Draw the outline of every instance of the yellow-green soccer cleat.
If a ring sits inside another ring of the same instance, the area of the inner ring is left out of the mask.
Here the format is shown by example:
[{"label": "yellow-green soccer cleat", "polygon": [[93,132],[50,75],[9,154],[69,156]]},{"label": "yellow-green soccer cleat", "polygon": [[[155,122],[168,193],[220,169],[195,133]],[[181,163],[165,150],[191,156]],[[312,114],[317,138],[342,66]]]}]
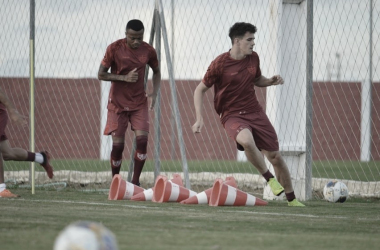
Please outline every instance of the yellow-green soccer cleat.
[{"label": "yellow-green soccer cleat", "polygon": [[305,205],[301,203],[296,199],[293,200],[289,202],[288,200],[288,206],[295,207],[305,207]]},{"label": "yellow-green soccer cleat", "polygon": [[284,191],[284,189],[278,181],[274,178],[270,178],[268,182],[268,184],[270,187],[274,195],[278,196],[282,194]]}]

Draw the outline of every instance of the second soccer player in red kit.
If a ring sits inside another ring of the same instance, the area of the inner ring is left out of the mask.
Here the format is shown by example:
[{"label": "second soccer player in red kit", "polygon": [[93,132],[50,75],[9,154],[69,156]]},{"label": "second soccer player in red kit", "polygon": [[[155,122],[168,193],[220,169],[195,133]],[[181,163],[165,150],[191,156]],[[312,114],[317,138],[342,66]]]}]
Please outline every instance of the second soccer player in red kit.
[{"label": "second soccer player in red kit", "polygon": [[49,178],[52,179],[54,175],[53,172],[53,168],[50,164],[50,155],[47,151],[43,151],[39,153],[33,152],[28,151],[24,149],[16,147],[12,147],[5,132],[6,127],[8,122],[8,118],[13,121],[23,126],[27,125],[26,117],[22,116],[16,109],[14,105],[7,96],[0,88],[0,198],[15,198],[20,196],[16,194],[13,194],[10,190],[6,189],[5,179],[4,172],[4,165],[3,161],[27,161],[40,163],[45,170]]},{"label": "second soccer player in red kit", "polygon": [[[152,110],[155,104],[156,97],[160,87],[161,76],[156,51],[152,46],[143,41],[144,31],[144,24],[139,20],[134,19],[128,22],[126,28],[125,38],[116,41],[108,46],[104,57],[99,67],[98,76],[99,80],[108,81],[112,82],[107,105],[108,113],[106,126],[104,131],[104,135],[111,135],[113,140],[111,155],[111,163],[112,175],[119,174],[121,166],[126,131],[129,123],[136,137],[136,152],[134,156],[134,171],[132,181],[133,184],[140,185],[139,179],[146,159],[149,128],[149,123],[148,102],[147,97],[151,98],[149,109]],[[144,76],[147,63],[153,69],[153,90],[151,94],[147,95],[144,87]],[[111,72],[107,71],[111,68]]]},{"label": "second soccer player in red kit", "polygon": [[[284,192],[288,201],[288,206],[305,206],[296,199],[292,185],[290,173],[286,164],[279,151],[279,144],[276,132],[259,103],[257,99],[254,87],[268,87],[274,85],[280,85],[284,83],[282,77],[278,75],[268,78],[264,77],[261,73],[259,55],[253,51],[256,30],[255,26],[249,23],[238,22],[234,24],[230,29],[229,34],[232,44],[231,50],[220,55],[211,63],[203,79],[197,87],[194,93],[194,102],[196,113],[196,122],[192,127],[193,133],[200,133],[203,123],[202,109],[203,101],[203,97],[206,91],[214,86],[214,106],[228,135],[235,141],[239,150],[244,151],[248,159],[257,169],[267,181],[274,195],[279,195]],[[265,155],[274,168],[278,181],[269,170],[266,165],[262,154]]]}]

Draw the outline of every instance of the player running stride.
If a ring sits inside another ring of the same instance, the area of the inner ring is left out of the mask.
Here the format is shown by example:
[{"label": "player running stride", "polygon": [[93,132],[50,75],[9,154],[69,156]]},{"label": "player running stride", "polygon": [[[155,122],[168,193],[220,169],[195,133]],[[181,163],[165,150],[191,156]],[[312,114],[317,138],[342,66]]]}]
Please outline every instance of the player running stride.
[{"label": "player running stride", "polygon": [[23,126],[27,125],[25,118],[18,112],[3,91],[0,88],[0,198],[14,198],[20,196],[10,192],[6,187],[4,175],[4,165],[3,160],[8,161],[33,161],[41,164],[47,173],[48,176],[51,180],[53,177],[53,169],[49,162],[50,156],[48,152],[44,151],[37,153],[30,152],[20,148],[12,148],[5,133],[5,129],[7,124],[8,119],[8,115],[14,122],[18,123]]},{"label": "player running stride", "polygon": [[[214,107],[228,135],[237,142],[237,148],[241,151],[245,151],[247,158],[258,170],[267,181],[274,195],[279,195],[285,191],[289,206],[305,206],[296,199],[292,185],[290,174],[287,166],[279,151],[279,142],[275,131],[268,118],[259,103],[256,96],[254,86],[261,87],[284,84],[282,77],[277,75],[267,78],[261,75],[259,57],[257,53],[253,51],[256,29],[254,25],[247,23],[240,22],[233,25],[228,32],[232,42],[232,46],[231,50],[220,55],[214,60],[208,68],[204,77],[195,90],[194,95],[194,102],[196,114],[196,122],[192,127],[193,133],[200,133],[203,123],[202,109],[204,93],[214,85]],[[262,153],[267,157],[269,161],[273,166],[279,183],[266,166]]]},{"label": "player running stride", "polygon": [[[144,81],[145,69],[147,64],[153,69],[153,90],[149,97],[151,98],[150,111],[154,107],[157,94],[159,90],[161,77],[156,51],[153,47],[143,41],[144,29],[143,23],[139,20],[130,20],[127,24],[126,29],[125,38],[116,41],[108,46],[104,57],[100,65],[98,76],[98,80],[108,81],[112,81],[107,107],[108,111],[106,127],[105,126],[104,135],[112,135],[113,142],[110,160],[111,162],[112,176],[119,174],[121,166],[125,135],[129,122],[136,137],[136,151],[134,157],[134,171],[132,183],[136,185],[140,185],[139,180],[146,158],[149,128],[149,120],[147,96],[144,87]],[[111,67],[111,73],[107,72]]]}]

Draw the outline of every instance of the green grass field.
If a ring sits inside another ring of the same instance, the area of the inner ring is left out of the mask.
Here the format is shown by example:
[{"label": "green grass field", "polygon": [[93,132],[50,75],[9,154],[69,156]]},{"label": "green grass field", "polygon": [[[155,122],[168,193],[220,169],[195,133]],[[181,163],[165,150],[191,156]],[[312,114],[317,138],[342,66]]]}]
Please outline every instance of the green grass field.
[{"label": "green grass field", "polygon": [[243,207],[210,207],[206,205],[184,205],[177,203],[163,203],[123,201],[107,201],[107,194],[94,192],[86,193],[68,190],[56,191],[36,190],[36,194],[32,195],[29,189],[15,189],[14,192],[20,194],[20,199],[0,199],[1,212],[0,217],[0,249],[9,250],[32,249],[52,249],[55,238],[62,229],[71,222],[79,220],[89,220],[102,223],[115,233],[120,249],[158,249],[170,250],[179,249],[206,249],[210,250],[223,249],[367,249],[377,249],[380,244],[380,200],[372,199],[350,199],[343,203],[335,204],[317,200],[305,202],[307,207],[299,208],[287,207],[286,202],[270,201],[267,206]]},{"label": "green grass field", "polygon": [[[380,161],[374,161],[366,163],[355,161],[314,161],[312,170],[314,178],[328,178],[343,179],[361,181],[380,181]],[[251,164],[246,162],[226,161],[219,160],[221,161],[188,161],[188,166],[189,172],[211,172],[234,173],[247,173],[258,174],[257,170],[251,166]],[[91,160],[51,160],[55,170],[61,170],[94,171],[102,171],[109,170],[109,161]],[[161,171],[168,172],[182,172],[182,165],[181,161],[161,161]],[[29,163],[23,162],[7,162],[6,164],[5,170],[29,170]],[[154,161],[147,161],[144,167],[144,171],[154,171]],[[124,171],[129,167],[130,160],[123,160],[123,167]]]}]

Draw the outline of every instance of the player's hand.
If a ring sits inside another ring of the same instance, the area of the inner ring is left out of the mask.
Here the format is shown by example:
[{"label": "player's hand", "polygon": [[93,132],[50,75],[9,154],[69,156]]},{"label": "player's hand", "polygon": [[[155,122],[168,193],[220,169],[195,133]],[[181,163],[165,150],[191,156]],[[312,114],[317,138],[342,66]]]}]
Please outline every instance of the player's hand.
[{"label": "player's hand", "polygon": [[196,121],[194,125],[193,124],[192,129],[193,133],[199,133],[201,132],[201,128],[202,128],[204,124],[203,121]]},{"label": "player's hand", "polygon": [[150,99],[150,105],[149,110],[153,110],[155,105],[157,95],[155,94],[149,94],[148,96]]},{"label": "player's hand", "polygon": [[284,82],[283,78],[279,75],[276,75],[271,78],[272,84],[270,85],[280,85],[284,84]]},{"label": "player's hand", "polygon": [[136,72],[137,70],[137,68],[134,69],[128,73],[125,77],[125,81],[128,82],[137,82],[138,78],[138,72]]},{"label": "player's hand", "polygon": [[9,110],[8,109],[9,116],[11,119],[13,121],[24,127],[27,126],[27,117],[20,114],[17,110],[13,109]]}]

